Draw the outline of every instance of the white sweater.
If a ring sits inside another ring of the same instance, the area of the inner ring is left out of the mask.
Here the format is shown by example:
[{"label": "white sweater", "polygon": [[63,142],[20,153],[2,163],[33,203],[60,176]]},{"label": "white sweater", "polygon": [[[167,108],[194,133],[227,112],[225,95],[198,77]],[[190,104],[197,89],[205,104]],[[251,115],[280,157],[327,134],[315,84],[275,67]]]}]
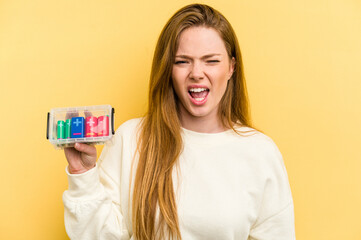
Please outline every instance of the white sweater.
[{"label": "white sweater", "polygon": [[[208,134],[182,129],[184,149],[179,159],[179,167],[175,168],[173,172],[174,185],[177,202],[180,229],[183,240],[274,240],[290,240],[295,238],[293,202],[287,174],[281,155],[277,147],[270,138],[259,132],[255,134],[243,137],[236,134],[231,130],[219,133]],[[131,199],[129,193],[131,166],[136,146],[136,130],[140,119],[133,119],[120,126],[111,141],[107,143],[99,159],[96,167],[83,174],[71,174],[67,171],[69,183],[69,190],[65,191],[63,197],[65,208],[65,227],[70,239],[132,239]],[[249,130],[247,127],[238,130]]]}]

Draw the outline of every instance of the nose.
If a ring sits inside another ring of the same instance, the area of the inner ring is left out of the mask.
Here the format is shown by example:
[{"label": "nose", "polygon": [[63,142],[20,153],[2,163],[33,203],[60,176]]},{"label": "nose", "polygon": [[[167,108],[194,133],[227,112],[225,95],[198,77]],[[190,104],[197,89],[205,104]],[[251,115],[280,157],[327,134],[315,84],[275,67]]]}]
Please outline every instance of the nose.
[{"label": "nose", "polygon": [[190,74],[190,78],[197,81],[200,80],[202,80],[204,77],[204,70],[202,64],[198,62],[194,62],[192,65]]}]

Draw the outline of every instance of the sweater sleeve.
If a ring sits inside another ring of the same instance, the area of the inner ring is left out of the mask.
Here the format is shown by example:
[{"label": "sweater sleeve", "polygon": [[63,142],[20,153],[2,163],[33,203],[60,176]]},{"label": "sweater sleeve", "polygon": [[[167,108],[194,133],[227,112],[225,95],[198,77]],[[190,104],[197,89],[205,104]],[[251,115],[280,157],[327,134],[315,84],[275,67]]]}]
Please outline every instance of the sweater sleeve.
[{"label": "sweater sleeve", "polygon": [[249,240],[294,240],[295,238],[294,211],[293,200],[286,170],[282,156],[277,147],[271,139],[268,139],[270,143],[263,152],[263,155],[265,170],[260,173],[265,177],[262,201],[260,206],[257,220],[254,223],[250,231]]},{"label": "sweater sleeve", "polygon": [[278,212],[271,216],[270,216],[262,222],[256,225],[251,231],[249,239],[250,240],[295,240],[294,219],[293,208],[293,204],[291,202]]},{"label": "sweater sleeve", "polygon": [[118,137],[116,135],[112,140],[107,143],[104,148],[96,166],[92,169],[82,174],[71,174],[66,170],[68,176],[69,188],[63,193],[65,227],[68,235],[71,239],[110,239],[120,239],[125,240],[130,239],[130,234],[122,212],[120,194],[120,181],[122,150],[120,140],[114,139]]}]

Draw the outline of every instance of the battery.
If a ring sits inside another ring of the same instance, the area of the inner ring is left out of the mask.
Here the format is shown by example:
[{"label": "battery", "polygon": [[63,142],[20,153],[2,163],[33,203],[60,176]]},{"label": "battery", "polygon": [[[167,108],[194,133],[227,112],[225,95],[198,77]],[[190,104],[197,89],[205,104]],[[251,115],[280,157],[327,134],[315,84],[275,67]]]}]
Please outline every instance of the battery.
[{"label": "battery", "polygon": [[71,137],[71,119],[67,119],[65,122],[65,137],[66,139],[70,139]]},{"label": "battery", "polygon": [[61,120],[57,121],[57,139],[65,139],[65,122]]},{"label": "battery", "polygon": [[85,137],[96,137],[97,135],[97,130],[98,120],[97,118],[93,116],[88,116],[90,117],[86,117],[85,133],[86,133]]},{"label": "battery", "polygon": [[98,117],[98,136],[109,136],[109,117],[107,114],[106,116],[102,116]]},{"label": "battery", "polygon": [[84,117],[73,117],[71,120],[71,138],[84,138],[84,129],[85,131],[84,124],[85,120]]}]

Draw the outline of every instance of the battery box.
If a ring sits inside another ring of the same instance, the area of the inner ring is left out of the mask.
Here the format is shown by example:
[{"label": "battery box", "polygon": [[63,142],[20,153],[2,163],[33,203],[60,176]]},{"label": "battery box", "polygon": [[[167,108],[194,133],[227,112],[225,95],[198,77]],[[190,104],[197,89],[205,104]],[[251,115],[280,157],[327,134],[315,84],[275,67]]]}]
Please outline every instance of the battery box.
[{"label": "battery box", "polygon": [[102,144],[111,139],[114,134],[114,109],[109,105],[100,105],[96,106],[73,107],[63,108],[54,108],[48,113],[47,120],[47,138],[56,149],[62,149],[66,147],[73,147],[76,142],[91,144]]}]

